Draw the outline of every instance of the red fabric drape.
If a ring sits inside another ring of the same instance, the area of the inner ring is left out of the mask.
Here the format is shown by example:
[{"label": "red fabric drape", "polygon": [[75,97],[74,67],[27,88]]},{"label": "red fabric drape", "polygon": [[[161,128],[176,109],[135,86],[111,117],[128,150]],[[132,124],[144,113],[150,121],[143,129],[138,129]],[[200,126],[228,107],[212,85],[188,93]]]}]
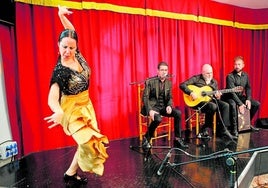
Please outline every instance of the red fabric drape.
[{"label": "red fabric drape", "polygon": [[[108,11],[86,10],[73,10],[74,14],[69,17],[73,23],[79,35],[79,47],[92,69],[91,83],[89,92],[96,112],[99,127],[111,140],[137,136],[137,115],[136,86],[129,83],[142,80],[156,74],[157,65],[158,61],[168,61],[170,68],[170,73],[174,75],[172,79],[173,84],[174,104],[184,110],[184,104],[181,92],[178,88],[179,83],[194,74],[199,73],[202,64],[209,63],[213,65],[215,78],[219,80],[220,88],[224,88],[225,82],[225,75],[232,70],[234,56],[241,55],[246,58],[246,69],[250,75],[253,88],[253,97],[257,99],[262,103],[261,108],[256,117],[268,117],[266,107],[268,102],[264,95],[267,91],[267,68],[268,64],[267,49],[268,44],[267,40],[268,34],[267,30],[246,30],[206,23],[191,21],[170,19],[158,17],[116,13]],[[51,113],[47,104],[47,97],[51,73],[57,58],[57,38],[61,30],[63,29],[57,16],[57,8],[53,8],[16,3],[16,29],[18,65],[18,83],[19,87],[18,96],[20,103],[19,111],[23,133],[23,140],[25,153],[49,149],[74,144],[72,138],[65,136],[60,126],[50,130],[43,118]],[[190,11],[195,10],[191,6]],[[10,111],[15,110],[10,107]]]},{"label": "red fabric drape", "polygon": [[22,137],[21,133],[22,129],[21,125],[20,116],[17,112],[19,112],[17,110],[19,107],[20,100],[19,98],[18,89],[17,64],[15,48],[14,26],[9,24],[0,24],[0,40],[1,50],[2,54],[3,70],[1,70],[1,74],[3,74],[5,78],[6,100],[8,101],[7,104],[9,111],[9,117],[10,125],[12,129],[12,139],[17,141],[20,148],[22,148]]}]

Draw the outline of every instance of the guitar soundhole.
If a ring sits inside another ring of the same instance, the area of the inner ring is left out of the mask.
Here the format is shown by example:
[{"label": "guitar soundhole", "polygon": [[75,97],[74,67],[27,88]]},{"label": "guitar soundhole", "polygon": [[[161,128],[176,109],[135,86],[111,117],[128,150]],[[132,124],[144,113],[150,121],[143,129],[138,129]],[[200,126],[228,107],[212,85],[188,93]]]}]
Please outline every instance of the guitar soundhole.
[{"label": "guitar soundhole", "polygon": [[202,91],[201,94],[202,96],[206,96],[207,95],[205,91]]}]

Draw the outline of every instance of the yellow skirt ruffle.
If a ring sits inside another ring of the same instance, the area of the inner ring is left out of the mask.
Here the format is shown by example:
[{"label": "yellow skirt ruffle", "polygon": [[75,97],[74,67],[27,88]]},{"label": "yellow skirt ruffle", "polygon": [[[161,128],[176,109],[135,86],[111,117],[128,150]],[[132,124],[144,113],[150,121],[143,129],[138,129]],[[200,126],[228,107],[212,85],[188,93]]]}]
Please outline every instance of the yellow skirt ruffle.
[{"label": "yellow skirt ruffle", "polygon": [[99,175],[103,175],[104,167],[104,163],[108,157],[106,150],[107,149],[104,144],[109,144],[108,138],[100,133],[97,123],[94,109],[87,90],[77,95],[63,95],[61,99],[61,106],[64,112],[64,116],[61,123],[64,131],[67,135],[71,135],[78,144],[78,163],[81,170],[88,172],[95,173]]}]

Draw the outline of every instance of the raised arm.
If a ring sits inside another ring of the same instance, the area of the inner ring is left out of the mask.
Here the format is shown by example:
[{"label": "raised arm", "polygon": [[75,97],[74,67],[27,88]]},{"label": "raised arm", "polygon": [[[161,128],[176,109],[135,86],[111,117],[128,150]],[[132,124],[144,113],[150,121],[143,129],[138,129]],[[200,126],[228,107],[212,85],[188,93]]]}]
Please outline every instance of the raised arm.
[{"label": "raised arm", "polygon": [[73,13],[73,12],[68,10],[65,6],[58,6],[58,15],[62,24],[66,30],[67,29],[75,30],[74,26],[73,25],[67,18],[65,15],[69,15]]}]

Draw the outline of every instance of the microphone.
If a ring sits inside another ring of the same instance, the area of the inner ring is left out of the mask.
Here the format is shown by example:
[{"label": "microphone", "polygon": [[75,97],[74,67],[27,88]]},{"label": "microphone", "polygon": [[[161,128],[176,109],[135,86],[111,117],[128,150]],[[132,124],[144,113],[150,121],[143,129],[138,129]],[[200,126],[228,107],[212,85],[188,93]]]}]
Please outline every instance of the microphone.
[{"label": "microphone", "polygon": [[171,151],[169,151],[169,152],[164,159],[158,171],[157,172],[157,173],[159,176],[162,175],[163,171],[162,170],[165,164],[166,165],[168,163],[171,156]]},{"label": "microphone", "polygon": [[148,78],[145,80],[151,80],[158,79],[171,78],[175,76],[171,74],[163,74],[165,75],[160,76],[162,75],[157,75],[153,77]]},{"label": "microphone", "polygon": [[230,170],[230,183],[229,181],[230,187],[234,187],[236,179],[236,158],[234,157],[230,157],[226,159],[226,163],[227,165],[232,167]]},{"label": "microphone", "polygon": [[203,92],[202,90],[201,95],[203,97],[207,96],[207,94],[204,90]]},{"label": "microphone", "polygon": [[171,74],[164,74],[164,76],[162,77],[167,78],[171,78],[175,76]]}]

